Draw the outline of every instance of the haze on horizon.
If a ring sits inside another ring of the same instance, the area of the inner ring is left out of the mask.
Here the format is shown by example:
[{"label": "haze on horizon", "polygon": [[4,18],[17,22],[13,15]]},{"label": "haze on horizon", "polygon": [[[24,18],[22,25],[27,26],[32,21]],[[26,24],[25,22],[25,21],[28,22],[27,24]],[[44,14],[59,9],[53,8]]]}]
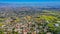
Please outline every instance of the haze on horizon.
[{"label": "haze on horizon", "polygon": [[57,7],[55,6],[59,7],[60,5],[60,0],[0,0],[0,6],[4,5],[8,3],[8,6],[10,4],[11,5],[15,5],[13,4],[18,5],[20,4],[21,5],[32,5],[43,6],[50,6]]}]

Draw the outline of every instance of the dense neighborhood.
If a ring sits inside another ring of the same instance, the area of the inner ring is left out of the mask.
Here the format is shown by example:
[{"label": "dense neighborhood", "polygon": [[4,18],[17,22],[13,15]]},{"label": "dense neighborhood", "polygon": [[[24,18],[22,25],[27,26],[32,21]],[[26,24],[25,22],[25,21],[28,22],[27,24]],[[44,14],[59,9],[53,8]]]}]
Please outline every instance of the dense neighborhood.
[{"label": "dense neighborhood", "polygon": [[0,34],[60,34],[60,10],[54,9],[55,8],[51,9],[47,8],[33,7],[18,7],[14,8],[10,7],[0,7]]}]

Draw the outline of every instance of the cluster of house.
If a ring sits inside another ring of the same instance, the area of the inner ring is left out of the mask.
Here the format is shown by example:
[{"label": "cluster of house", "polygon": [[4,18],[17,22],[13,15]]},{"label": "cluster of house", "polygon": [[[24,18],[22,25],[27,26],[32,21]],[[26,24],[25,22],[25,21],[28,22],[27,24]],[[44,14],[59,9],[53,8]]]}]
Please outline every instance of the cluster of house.
[{"label": "cluster of house", "polygon": [[[30,20],[29,22],[26,23],[21,23],[21,22],[20,23],[15,23],[15,22],[13,22],[13,20],[9,18],[9,19],[7,19],[5,22],[7,23],[1,27],[4,29],[5,32],[4,32],[6,34],[8,33],[8,34],[10,33],[11,34],[13,30],[14,32],[18,32],[18,34],[28,34],[29,32],[30,34],[38,34],[39,30],[37,29],[38,26],[36,24],[35,22],[31,22]],[[47,32],[46,34],[53,34],[51,32]],[[56,26],[59,26],[58,24],[55,24]],[[44,29],[45,32],[47,28]],[[43,21],[40,21],[40,22],[43,22]],[[42,26],[39,26],[39,27],[42,27]],[[11,22],[12,24],[10,24]],[[15,20],[15,19],[14,20]],[[12,22],[13,22],[13,23]]]},{"label": "cluster of house", "polygon": [[[38,34],[39,31],[38,31],[38,29],[36,29],[36,27],[31,27],[32,22],[29,22],[29,23],[23,24],[23,23],[16,23],[14,26],[11,26],[11,27],[7,27],[7,29],[5,28],[5,30],[8,30],[3,33],[8,34],[10,33],[11,34],[13,30],[14,32],[18,32],[18,34],[27,34],[30,33],[30,34]],[[51,34],[51,32],[47,32],[47,34]],[[33,29],[30,28],[33,28]],[[4,28],[4,27],[3,28]],[[34,29],[34,30],[33,30]]]}]

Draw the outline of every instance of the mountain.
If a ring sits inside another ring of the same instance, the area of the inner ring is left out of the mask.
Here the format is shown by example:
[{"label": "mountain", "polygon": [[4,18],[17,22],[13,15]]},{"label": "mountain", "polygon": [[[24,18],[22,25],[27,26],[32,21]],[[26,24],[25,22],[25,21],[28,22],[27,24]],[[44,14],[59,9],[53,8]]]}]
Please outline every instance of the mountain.
[{"label": "mountain", "polygon": [[48,2],[42,3],[29,3],[25,2],[27,3],[0,3],[0,7],[25,7],[23,6],[28,7],[26,6],[30,7],[29,6],[35,7],[46,8],[60,8],[60,4],[58,3],[46,3]]}]

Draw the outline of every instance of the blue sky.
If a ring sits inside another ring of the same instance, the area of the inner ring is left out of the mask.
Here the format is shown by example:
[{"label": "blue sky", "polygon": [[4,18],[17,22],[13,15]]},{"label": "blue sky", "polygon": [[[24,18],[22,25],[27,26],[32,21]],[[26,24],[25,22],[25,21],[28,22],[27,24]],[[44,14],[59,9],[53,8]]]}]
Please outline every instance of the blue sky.
[{"label": "blue sky", "polygon": [[0,0],[0,2],[11,2],[9,3],[14,2],[58,2],[56,3],[60,2],[60,0]]}]

